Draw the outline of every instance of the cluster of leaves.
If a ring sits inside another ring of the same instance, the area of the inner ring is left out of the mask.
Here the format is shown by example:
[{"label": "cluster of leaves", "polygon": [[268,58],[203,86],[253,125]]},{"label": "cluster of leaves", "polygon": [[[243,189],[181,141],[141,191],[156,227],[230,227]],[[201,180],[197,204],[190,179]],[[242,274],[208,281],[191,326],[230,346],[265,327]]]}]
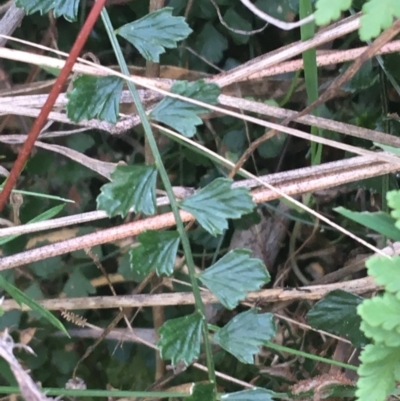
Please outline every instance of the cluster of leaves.
[{"label": "cluster of leaves", "polygon": [[[358,312],[362,319],[361,328],[365,335],[372,340],[372,344],[367,345],[360,356],[361,362],[358,372],[360,377],[356,394],[359,401],[371,400],[382,401],[395,389],[395,382],[400,380],[400,322],[399,318],[400,296],[400,256],[391,257],[375,256],[367,261],[366,265],[369,275],[373,277],[378,284],[384,287],[383,294],[364,301],[358,308]],[[390,207],[394,209],[391,214],[395,221],[395,226],[400,229],[400,191],[392,191],[387,193],[387,200]]]}]

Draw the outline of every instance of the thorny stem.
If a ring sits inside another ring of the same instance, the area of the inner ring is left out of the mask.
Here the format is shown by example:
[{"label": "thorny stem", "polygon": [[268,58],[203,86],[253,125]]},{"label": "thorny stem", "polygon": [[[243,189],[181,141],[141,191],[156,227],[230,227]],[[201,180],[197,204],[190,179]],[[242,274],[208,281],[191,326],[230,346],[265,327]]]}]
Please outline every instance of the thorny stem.
[{"label": "thorny stem", "polygon": [[88,16],[86,21],[76,39],[74,44],[64,65],[51,90],[47,99],[34,123],[22,148],[20,151],[2,191],[0,194],[0,212],[2,211],[11,192],[28,158],[37,139],[56,100],[74,65],[76,60],[84,45],[90,33],[102,10],[106,0],[97,0],[94,4]]},{"label": "thorny stem", "polygon": [[[190,276],[194,298],[195,298],[196,312],[200,314],[202,321],[204,348],[205,347],[209,380],[214,386],[214,399],[216,396],[216,377],[210,340],[208,334],[207,323],[205,315],[205,311],[199,287],[197,282],[194,261],[189,242],[180,214],[173,190],[163,163],[147,116],[135,86],[131,81],[127,81],[128,88],[130,91],[142,123],[149,146],[153,153],[155,163],[168,196],[176,224],[181,240]],[[101,15],[122,72],[126,75],[130,75],[129,71],[116,37],[110,20],[107,12],[104,8]]]}]

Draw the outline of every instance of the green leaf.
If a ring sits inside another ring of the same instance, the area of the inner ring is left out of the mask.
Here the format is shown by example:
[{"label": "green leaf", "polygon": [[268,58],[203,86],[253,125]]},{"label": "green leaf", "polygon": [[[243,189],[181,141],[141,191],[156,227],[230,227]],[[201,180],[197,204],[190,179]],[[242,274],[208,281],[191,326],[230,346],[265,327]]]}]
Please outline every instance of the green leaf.
[{"label": "green leaf", "polygon": [[178,232],[174,231],[147,231],[140,234],[138,238],[140,245],[130,250],[130,260],[131,268],[139,272],[139,274],[144,274],[148,275],[154,269],[160,277],[161,274],[171,275],[173,272],[180,239]]},{"label": "green leaf", "polygon": [[360,359],[362,363],[358,369],[358,373],[360,377],[357,383],[357,388],[356,395],[358,401],[385,401],[387,396],[392,392],[395,387],[395,381],[400,380],[400,348],[388,347],[380,344],[376,345],[369,344],[365,348],[361,354]]},{"label": "green leaf", "polygon": [[221,396],[221,401],[273,401],[274,392],[263,388],[253,388],[249,389],[240,391],[232,393],[225,394]]},{"label": "green leaf", "polygon": [[218,331],[213,337],[213,341],[235,356],[240,362],[249,364],[254,363],[253,356],[259,352],[259,347],[265,342],[271,339],[276,334],[276,328],[273,319],[273,315],[269,313],[259,314],[254,308],[237,315],[225,326]]},{"label": "green leaf", "polygon": [[[32,219],[27,222],[27,224],[36,222],[43,221],[50,219],[55,216],[61,212],[65,205],[66,204],[62,204],[54,207],[38,215]],[[12,236],[8,236],[0,238],[0,245],[3,245],[13,240],[14,239],[19,237],[19,235],[14,235]]]},{"label": "green leaf", "polygon": [[332,21],[338,19],[343,11],[347,11],[351,6],[352,0],[337,0],[333,1],[329,0],[318,0],[315,6],[316,10],[314,14],[317,25],[323,25],[327,24]]},{"label": "green leaf", "polygon": [[385,236],[391,239],[396,241],[400,241],[400,231],[396,229],[395,224],[395,220],[390,216],[386,213],[381,211],[372,213],[370,212],[354,212],[349,210],[342,207],[338,207],[333,209],[334,210],[347,218],[352,220]]},{"label": "green leaf", "polygon": [[170,359],[173,366],[182,361],[187,365],[188,365],[199,356],[201,340],[202,319],[199,312],[179,318],[170,320],[164,323],[160,329],[159,328],[160,339],[157,344],[160,349],[161,357],[165,360]]},{"label": "green leaf", "polygon": [[[389,153],[391,153],[397,156],[400,156],[400,149],[398,148],[386,145],[375,142],[373,144],[377,147],[378,147],[385,151]],[[395,191],[390,191],[393,192],[397,192]],[[389,194],[390,192],[386,193]]]},{"label": "green leaf", "polygon": [[198,221],[201,226],[212,235],[217,235],[222,233],[228,226],[227,219],[233,219],[238,218],[245,214],[250,213],[254,209],[255,205],[247,189],[243,188],[231,188],[232,180],[222,178],[218,178],[191,196],[183,200],[180,204],[181,208],[192,214]]},{"label": "green leaf", "polygon": [[140,165],[130,166],[118,165],[111,175],[112,182],[104,185],[101,189],[101,193],[97,198],[97,209],[101,210],[105,210],[110,217],[120,215],[124,218],[132,207],[136,213],[142,212],[147,215],[151,215],[155,213],[156,209],[156,198],[155,193],[156,187],[157,171],[154,166]]},{"label": "green leaf", "polygon": [[270,275],[261,260],[250,257],[251,251],[244,249],[235,249],[228,253],[200,275],[200,279],[227,309],[232,309],[236,307],[239,301],[245,298],[247,292],[257,290],[263,285],[270,281]]},{"label": "green leaf", "polygon": [[395,210],[391,211],[391,216],[395,219],[396,219],[395,225],[399,230],[400,228],[400,191],[391,191],[386,194],[388,205],[388,206]]},{"label": "green leaf", "polygon": [[363,5],[362,12],[363,14],[360,21],[361,25],[359,32],[361,41],[366,41],[374,38],[378,36],[382,30],[389,28],[392,24],[395,17],[400,18],[400,2],[397,0],[369,0]]},{"label": "green leaf", "polygon": [[[240,30],[248,32],[252,30],[252,26],[250,22],[245,19],[230,7],[224,15],[223,18],[226,24],[231,28],[236,30]],[[232,38],[235,44],[240,45],[245,44],[250,40],[250,35],[240,34],[234,32],[228,29],[227,32]]]},{"label": "green leaf", "polygon": [[79,0],[16,0],[16,6],[25,10],[28,15],[39,11],[41,15],[45,14],[52,10],[55,18],[62,16],[67,20],[71,22],[76,20],[78,11],[79,4]]},{"label": "green leaf", "polygon": [[223,56],[223,52],[228,48],[228,42],[226,38],[217,30],[214,27],[210,22],[207,22],[201,31],[197,36],[196,41],[196,49],[199,54],[207,60],[212,63],[216,63],[220,62]]},{"label": "green leaf", "polygon": [[361,323],[360,329],[364,332],[365,336],[372,339],[376,343],[380,343],[387,346],[392,347],[400,347],[400,334],[396,331],[390,331],[386,330],[381,326],[372,326],[363,320]]},{"label": "green leaf", "polygon": [[60,256],[55,256],[55,257],[43,259],[32,263],[29,266],[33,273],[37,276],[44,279],[48,279],[58,271],[62,266],[62,261]]},{"label": "green leaf", "polygon": [[191,391],[191,396],[185,398],[185,401],[196,401],[213,400],[214,394],[214,385],[210,383],[195,383],[192,388]]},{"label": "green leaf", "polygon": [[183,17],[176,17],[171,15],[173,10],[170,6],[151,12],[142,18],[119,28],[116,32],[118,34],[130,42],[134,46],[146,60],[158,63],[160,54],[164,53],[166,48],[177,48],[177,42],[186,39],[192,31],[187,24]]},{"label": "green leaf", "polygon": [[398,297],[400,298],[400,256],[396,255],[390,258],[383,256],[374,256],[370,258],[366,261],[366,265],[367,269],[369,275],[374,277],[375,281],[378,285],[383,285],[388,292],[398,293]]},{"label": "green leaf", "polygon": [[123,87],[123,80],[117,77],[110,76],[100,77],[82,75],[73,80],[73,89],[67,93],[68,101],[66,109],[68,117],[73,121],[78,122],[82,120],[89,120],[94,118],[114,124],[117,122],[119,110],[119,102]]},{"label": "green leaf", "polygon": [[63,290],[67,297],[83,297],[96,293],[96,288],[92,286],[91,282],[82,273],[80,269],[75,269],[69,277],[69,278],[65,284]]},{"label": "green leaf", "polygon": [[[196,132],[196,126],[202,124],[202,119],[197,115],[207,113],[208,109],[177,99],[169,97],[165,97],[155,108],[151,113],[151,118],[170,126],[186,137],[192,137]],[[185,81],[177,81],[172,85],[171,92],[206,103],[213,104],[217,104],[220,93],[220,89],[217,84],[207,83],[203,80],[199,80],[192,83]]]},{"label": "green leaf", "polygon": [[357,347],[361,347],[368,343],[368,341],[360,330],[361,319],[357,313],[357,307],[363,302],[363,298],[351,293],[340,290],[335,290],[326,295],[323,299],[317,302],[314,306],[307,314],[307,320],[312,327],[346,337]]},{"label": "green leaf", "polygon": [[366,323],[374,327],[380,326],[386,330],[394,330],[398,331],[400,337],[400,299],[390,293],[386,292],[381,296],[376,296],[370,299],[366,299],[358,308],[358,313]]},{"label": "green leaf", "polygon": [[69,335],[63,324],[49,311],[36,302],[14,286],[6,281],[1,275],[0,278],[0,286],[20,305],[24,304],[34,311],[37,312],[50,323],[58,329],[65,333],[69,338]]}]

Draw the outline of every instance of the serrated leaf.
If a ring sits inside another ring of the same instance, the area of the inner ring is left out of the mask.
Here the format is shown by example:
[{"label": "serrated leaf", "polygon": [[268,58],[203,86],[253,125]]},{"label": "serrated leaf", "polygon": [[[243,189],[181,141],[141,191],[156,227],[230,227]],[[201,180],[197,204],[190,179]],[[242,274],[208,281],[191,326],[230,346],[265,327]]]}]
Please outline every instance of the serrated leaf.
[{"label": "serrated leaf", "polygon": [[317,25],[323,25],[327,24],[331,21],[337,20],[340,16],[343,11],[347,11],[351,6],[352,0],[337,0],[333,1],[329,0],[318,0],[315,5],[316,9],[314,15]]},{"label": "serrated leaf", "polygon": [[232,393],[225,394],[221,396],[221,401],[273,401],[274,392],[263,388],[254,388]]},{"label": "serrated leaf", "polygon": [[61,256],[55,256],[55,257],[43,259],[32,263],[29,266],[33,273],[37,276],[44,279],[48,279],[58,271],[62,267]]},{"label": "serrated leaf", "polygon": [[67,93],[68,101],[66,109],[68,117],[73,121],[78,122],[82,120],[89,120],[93,118],[97,118],[102,121],[106,121],[114,125],[117,121],[119,110],[119,102],[123,87],[123,80],[117,77],[110,76],[100,77],[82,75],[73,80],[73,89]]},{"label": "serrated leaf", "polygon": [[[170,126],[186,137],[192,137],[196,132],[196,126],[202,124],[202,120],[198,115],[206,113],[208,109],[177,99],[169,97],[165,97],[155,108],[151,113],[151,118]],[[171,92],[206,103],[213,104],[217,104],[220,93],[220,89],[218,85],[210,83],[206,83],[203,79],[190,83],[187,81],[177,81],[172,85]]]},{"label": "serrated leaf", "polygon": [[28,15],[39,11],[41,15],[45,14],[52,10],[55,18],[62,16],[67,20],[71,22],[76,20],[78,11],[79,4],[79,0],[16,0],[16,6],[25,10]]},{"label": "serrated leaf", "polygon": [[191,388],[191,395],[185,399],[187,400],[185,401],[196,401],[213,400],[214,398],[214,385],[210,383],[195,383],[194,382],[192,390]]},{"label": "serrated leaf", "polygon": [[160,277],[161,274],[171,275],[173,272],[177,253],[180,240],[178,232],[174,231],[147,231],[140,234],[138,238],[140,245],[130,250],[130,258],[131,268],[142,274],[148,275],[154,269]]},{"label": "serrated leaf", "polygon": [[387,291],[400,294],[400,256],[396,255],[390,258],[383,256],[374,256],[370,258],[366,261],[366,265],[367,269],[369,275],[373,276],[375,281],[379,285],[383,285]]},{"label": "serrated leaf", "polygon": [[256,310],[252,309],[237,315],[226,325],[217,332],[213,337],[213,341],[232,354],[241,362],[250,364],[254,362],[254,355],[259,352],[259,347],[265,342],[270,340],[276,334],[276,329],[272,314],[268,313],[258,314]]},{"label": "serrated leaf", "polygon": [[391,191],[386,194],[387,201],[390,208],[394,209],[391,213],[392,217],[398,221],[395,222],[395,226],[399,229],[400,229],[400,191]]},{"label": "serrated leaf", "polygon": [[248,291],[255,291],[270,280],[270,276],[264,265],[260,259],[250,258],[251,251],[244,249],[235,249],[228,253],[200,275],[200,279],[227,309],[232,309],[236,307],[239,301],[244,299]]},{"label": "serrated leaf", "polygon": [[75,269],[69,277],[67,281],[64,286],[63,291],[67,297],[83,297],[96,293],[96,288],[92,286],[91,282],[85,277],[79,269]]},{"label": "serrated leaf", "polygon": [[235,219],[240,217],[245,214],[250,213],[254,209],[255,205],[247,189],[243,188],[231,188],[232,180],[222,178],[218,178],[193,195],[183,200],[180,204],[181,208],[192,214],[203,228],[213,235],[221,234],[228,226],[227,219]]},{"label": "serrated leaf", "polygon": [[360,21],[361,25],[359,32],[361,41],[366,41],[374,38],[378,36],[382,30],[389,28],[392,24],[395,17],[400,18],[400,2],[397,0],[370,0],[363,5],[362,12],[363,14]]},{"label": "serrated leaf", "polygon": [[20,305],[25,304],[31,309],[39,314],[55,327],[65,333],[69,338],[69,335],[63,324],[49,311],[29,297],[23,292],[5,280],[4,277],[0,276],[0,286]]},{"label": "serrated leaf", "polygon": [[373,339],[375,343],[380,343],[390,347],[400,347],[400,334],[396,331],[389,331],[380,326],[376,326],[376,327],[369,325],[366,321],[362,321],[360,327],[367,338]]},{"label": "serrated leaf", "polygon": [[395,330],[400,331],[400,300],[393,294],[386,292],[381,296],[376,296],[370,299],[365,300],[358,308],[358,312],[362,319],[371,326],[375,327],[380,326],[386,330]]},{"label": "serrated leaf", "polygon": [[385,401],[387,397],[395,387],[395,381],[400,379],[400,348],[388,347],[380,344],[374,345],[370,344],[365,347],[360,356],[361,364],[358,371],[360,377],[357,383],[357,387],[356,394],[358,401]]},{"label": "serrated leaf", "polygon": [[[252,26],[250,22],[245,19],[232,8],[228,8],[228,9],[224,15],[223,18],[226,24],[231,28],[237,30],[241,30],[247,32],[252,31]],[[232,38],[236,45],[240,45],[245,44],[250,40],[250,35],[236,33],[228,29],[227,32]]]},{"label": "serrated leaf", "polygon": [[194,313],[180,318],[169,320],[163,324],[159,330],[160,338],[157,345],[160,349],[161,357],[165,360],[170,359],[173,366],[182,361],[187,365],[188,365],[199,356],[200,350],[201,339],[202,319],[200,313]]},{"label": "serrated leaf", "polygon": [[120,215],[124,218],[132,207],[136,213],[142,212],[147,215],[151,215],[155,213],[156,209],[156,200],[155,193],[156,187],[157,171],[154,166],[144,165],[128,166],[118,165],[111,175],[112,182],[106,184],[101,188],[101,192],[97,199],[97,210],[105,210],[110,217]]},{"label": "serrated leaf", "polygon": [[216,63],[220,62],[223,56],[223,52],[228,48],[228,41],[211,23],[207,22],[201,31],[197,36],[196,41],[196,48],[197,52],[207,60],[212,63]]},{"label": "serrated leaf", "polygon": [[151,12],[142,18],[119,28],[116,33],[128,40],[140,53],[146,60],[158,63],[160,54],[164,53],[166,48],[177,48],[177,42],[186,39],[192,31],[187,24],[183,17],[178,17],[172,16],[173,8],[167,7]]},{"label": "serrated leaf", "polygon": [[396,241],[400,241],[400,232],[395,226],[395,220],[391,216],[386,213],[381,211],[377,212],[354,212],[343,207],[338,207],[333,209],[333,210],[349,219],[350,219],[387,237],[391,239]]},{"label": "serrated leaf", "polygon": [[317,302],[314,306],[307,314],[307,320],[312,327],[346,337],[357,347],[361,347],[368,343],[368,341],[360,330],[361,319],[357,313],[357,307],[363,302],[363,298],[351,293],[340,290],[335,290],[326,295],[323,299]]}]

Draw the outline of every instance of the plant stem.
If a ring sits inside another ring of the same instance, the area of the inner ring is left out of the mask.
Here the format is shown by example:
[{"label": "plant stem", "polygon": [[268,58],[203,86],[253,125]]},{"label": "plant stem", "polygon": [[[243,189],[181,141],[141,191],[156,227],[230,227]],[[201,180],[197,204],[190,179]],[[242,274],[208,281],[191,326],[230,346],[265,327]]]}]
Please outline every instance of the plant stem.
[{"label": "plant stem", "polygon": [[[214,384],[214,398],[216,398],[216,379],[211,344],[208,335],[207,323],[205,315],[205,311],[196,277],[195,267],[189,241],[182,221],[180,217],[178,206],[166,171],[160,154],[147,116],[135,86],[131,81],[126,81],[143,126],[146,138],[154,156],[155,163],[170,201],[172,211],[174,215],[177,227],[181,240],[190,276],[195,302],[197,312],[201,315],[203,330],[203,338],[206,355],[208,372],[210,383]],[[101,15],[120,67],[123,74],[130,75],[129,70],[127,66],[107,12],[104,8]]]}]

